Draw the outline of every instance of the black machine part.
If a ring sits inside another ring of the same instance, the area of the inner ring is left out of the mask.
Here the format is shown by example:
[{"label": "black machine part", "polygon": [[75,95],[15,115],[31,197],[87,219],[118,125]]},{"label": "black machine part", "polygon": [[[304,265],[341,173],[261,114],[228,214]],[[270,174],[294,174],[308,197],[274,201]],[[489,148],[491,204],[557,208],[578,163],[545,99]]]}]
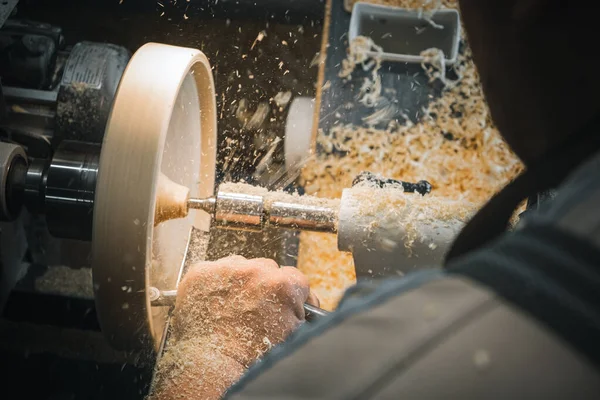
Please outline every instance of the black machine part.
[{"label": "black machine part", "polygon": [[18,0],[4,0],[0,2],[0,29],[5,24],[9,17],[10,17],[16,13],[16,6],[18,2]]},{"label": "black machine part", "polygon": [[123,47],[104,43],[80,42],[69,48],[65,46],[61,28],[44,23],[10,19],[0,30],[0,73],[1,77],[0,102],[3,106],[0,115],[0,160],[3,176],[0,186],[0,220],[15,220],[24,205],[32,214],[44,214],[49,233],[56,238],[84,240],[91,240],[94,195],[101,143],[118,85],[130,58],[130,52]]},{"label": "black machine part", "polygon": [[118,84],[130,58],[130,52],[125,48],[111,44],[88,42],[79,42],[71,48],[65,48],[60,28],[34,22],[9,20],[0,31],[0,71],[6,113],[0,119],[0,135],[7,141],[19,143],[26,147],[28,156],[38,158],[48,158],[63,140],[75,140],[83,142],[101,143]]},{"label": "black machine part", "polygon": [[27,170],[27,157],[23,148],[17,145],[6,143],[0,143],[0,221],[11,221],[17,218],[22,204],[22,191],[18,189],[19,183],[24,177]]},{"label": "black machine part", "polygon": [[75,140],[96,143],[101,143],[103,138],[106,125],[118,85],[130,58],[130,52],[122,47],[110,44],[86,42],[80,42],[73,47],[65,64],[58,92],[56,108],[56,135],[58,140]]},{"label": "black machine part", "polygon": [[48,167],[44,179],[45,183],[44,204],[44,212],[50,233],[55,237],[85,240],[91,240],[92,236],[93,208],[96,182],[100,152],[100,145],[73,141],[63,141],[55,153]]},{"label": "black machine part", "polygon": [[49,24],[32,21],[11,19],[6,21],[0,32],[0,69],[4,81],[13,86],[33,89],[48,90],[55,86],[53,82],[55,78],[54,73],[58,52],[65,46],[61,28]]},{"label": "black machine part", "polygon": [[90,241],[92,234],[93,210],[96,182],[100,152],[100,145],[74,141],[63,141],[50,160],[34,159],[27,165],[22,148],[8,143],[0,143],[1,165],[10,165],[1,183],[3,194],[0,200],[1,217],[5,220],[14,220],[17,216],[24,205],[32,214],[45,214],[49,231],[54,237]]}]

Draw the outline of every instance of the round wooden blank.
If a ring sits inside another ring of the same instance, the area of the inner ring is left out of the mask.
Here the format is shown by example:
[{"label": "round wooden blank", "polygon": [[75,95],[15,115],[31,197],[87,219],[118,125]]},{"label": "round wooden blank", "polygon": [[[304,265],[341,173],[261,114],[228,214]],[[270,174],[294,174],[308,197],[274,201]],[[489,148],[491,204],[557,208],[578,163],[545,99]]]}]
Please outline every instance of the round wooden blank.
[{"label": "round wooden blank", "polygon": [[108,122],[102,147],[95,200],[92,251],[92,262],[96,307],[101,329],[114,348],[126,350],[152,346],[156,351],[163,337],[168,316],[167,307],[151,307],[147,290],[151,286],[164,290],[175,289],[179,281],[192,226],[205,230],[209,229],[210,217],[202,212],[194,212],[184,219],[166,221],[154,227],[157,181],[161,172],[174,182],[189,187],[191,197],[209,197],[214,191],[216,146],[216,116],[215,93],[211,68],[205,55],[198,50],[150,43],[140,48],[133,56],[122,77]]}]

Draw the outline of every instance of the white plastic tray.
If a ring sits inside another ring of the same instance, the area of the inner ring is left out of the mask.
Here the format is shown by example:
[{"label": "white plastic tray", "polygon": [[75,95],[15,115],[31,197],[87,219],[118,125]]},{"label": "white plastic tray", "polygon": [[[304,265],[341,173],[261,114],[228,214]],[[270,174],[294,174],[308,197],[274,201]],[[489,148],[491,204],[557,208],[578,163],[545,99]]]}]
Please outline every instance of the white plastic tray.
[{"label": "white plastic tray", "polygon": [[[383,52],[380,56],[382,60],[400,62],[420,63],[425,59],[419,54],[423,51],[432,48],[437,48],[443,51],[446,65],[451,65],[456,62],[460,38],[460,18],[457,10],[449,9],[436,10],[430,17],[432,21],[440,27],[435,27],[423,17],[426,13],[413,9],[406,9],[358,2],[354,5],[350,22],[349,39],[351,41],[358,36],[370,37],[374,43],[383,48]],[[377,56],[376,52],[370,52],[369,56]]]}]

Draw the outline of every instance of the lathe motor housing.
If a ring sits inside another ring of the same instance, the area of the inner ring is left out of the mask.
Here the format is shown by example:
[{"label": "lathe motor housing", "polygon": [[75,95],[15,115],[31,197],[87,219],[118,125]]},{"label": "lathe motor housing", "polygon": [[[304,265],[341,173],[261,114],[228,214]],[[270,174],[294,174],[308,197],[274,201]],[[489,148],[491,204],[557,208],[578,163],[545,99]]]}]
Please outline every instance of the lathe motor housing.
[{"label": "lathe motor housing", "polygon": [[32,263],[44,265],[65,265],[76,268],[89,265],[90,243],[92,233],[93,207],[100,152],[105,130],[117,88],[131,55],[127,48],[105,43],[81,42],[67,47],[60,27],[31,21],[8,19],[0,30],[0,311],[13,286]]}]

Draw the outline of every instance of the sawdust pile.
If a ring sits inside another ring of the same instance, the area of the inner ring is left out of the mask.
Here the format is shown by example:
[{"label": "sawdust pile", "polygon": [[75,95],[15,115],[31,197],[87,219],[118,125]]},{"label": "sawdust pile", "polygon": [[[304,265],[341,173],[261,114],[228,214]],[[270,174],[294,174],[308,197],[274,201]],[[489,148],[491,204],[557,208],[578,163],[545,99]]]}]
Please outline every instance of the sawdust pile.
[{"label": "sawdust pile", "polygon": [[357,65],[361,65],[364,71],[373,70],[373,80],[379,76],[376,73],[381,64],[381,59],[378,57],[371,58],[367,53],[372,52],[378,54],[383,53],[383,49],[374,43],[372,39],[364,36],[357,36],[350,44],[348,50],[347,58],[342,61],[342,67],[339,73],[339,76],[346,79],[352,79],[352,73]]},{"label": "sawdust pile", "polygon": [[41,276],[36,279],[34,284],[36,291],[72,297],[94,299],[92,272],[91,268],[85,268],[75,269],[64,266],[48,266],[47,271]]},{"label": "sawdust pile", "polygon": [[[417,123],[392,121],[385,130],[339,125],[327,132],[319,131],[317,142],[324,151],[304,167],[302,178],[307,193],[330,198],[339,197],[343,189],[351,186],[352,180],[364,170],[392,178],[415,182],[424,179],[433,185],[432,197],[456,202],[458,208],[453,211],[465,215],[473,212],[522,170],[522,165],[505,143],[491,120],[469,49],[465,44],[453,69],[458,79],[447,83],[441,97],[432,100]],[[333,309],[346,287],[355,279],[351,255],[338,252],[334,235],[302,233],[298,267],[310,277],[311,286],[320,298],[324,308]],[[436,1],[370,1],[370,2],[391,4],[407,8],[437,8]],[[457,8],[456,1],[442,1],[442,7]]]}]

